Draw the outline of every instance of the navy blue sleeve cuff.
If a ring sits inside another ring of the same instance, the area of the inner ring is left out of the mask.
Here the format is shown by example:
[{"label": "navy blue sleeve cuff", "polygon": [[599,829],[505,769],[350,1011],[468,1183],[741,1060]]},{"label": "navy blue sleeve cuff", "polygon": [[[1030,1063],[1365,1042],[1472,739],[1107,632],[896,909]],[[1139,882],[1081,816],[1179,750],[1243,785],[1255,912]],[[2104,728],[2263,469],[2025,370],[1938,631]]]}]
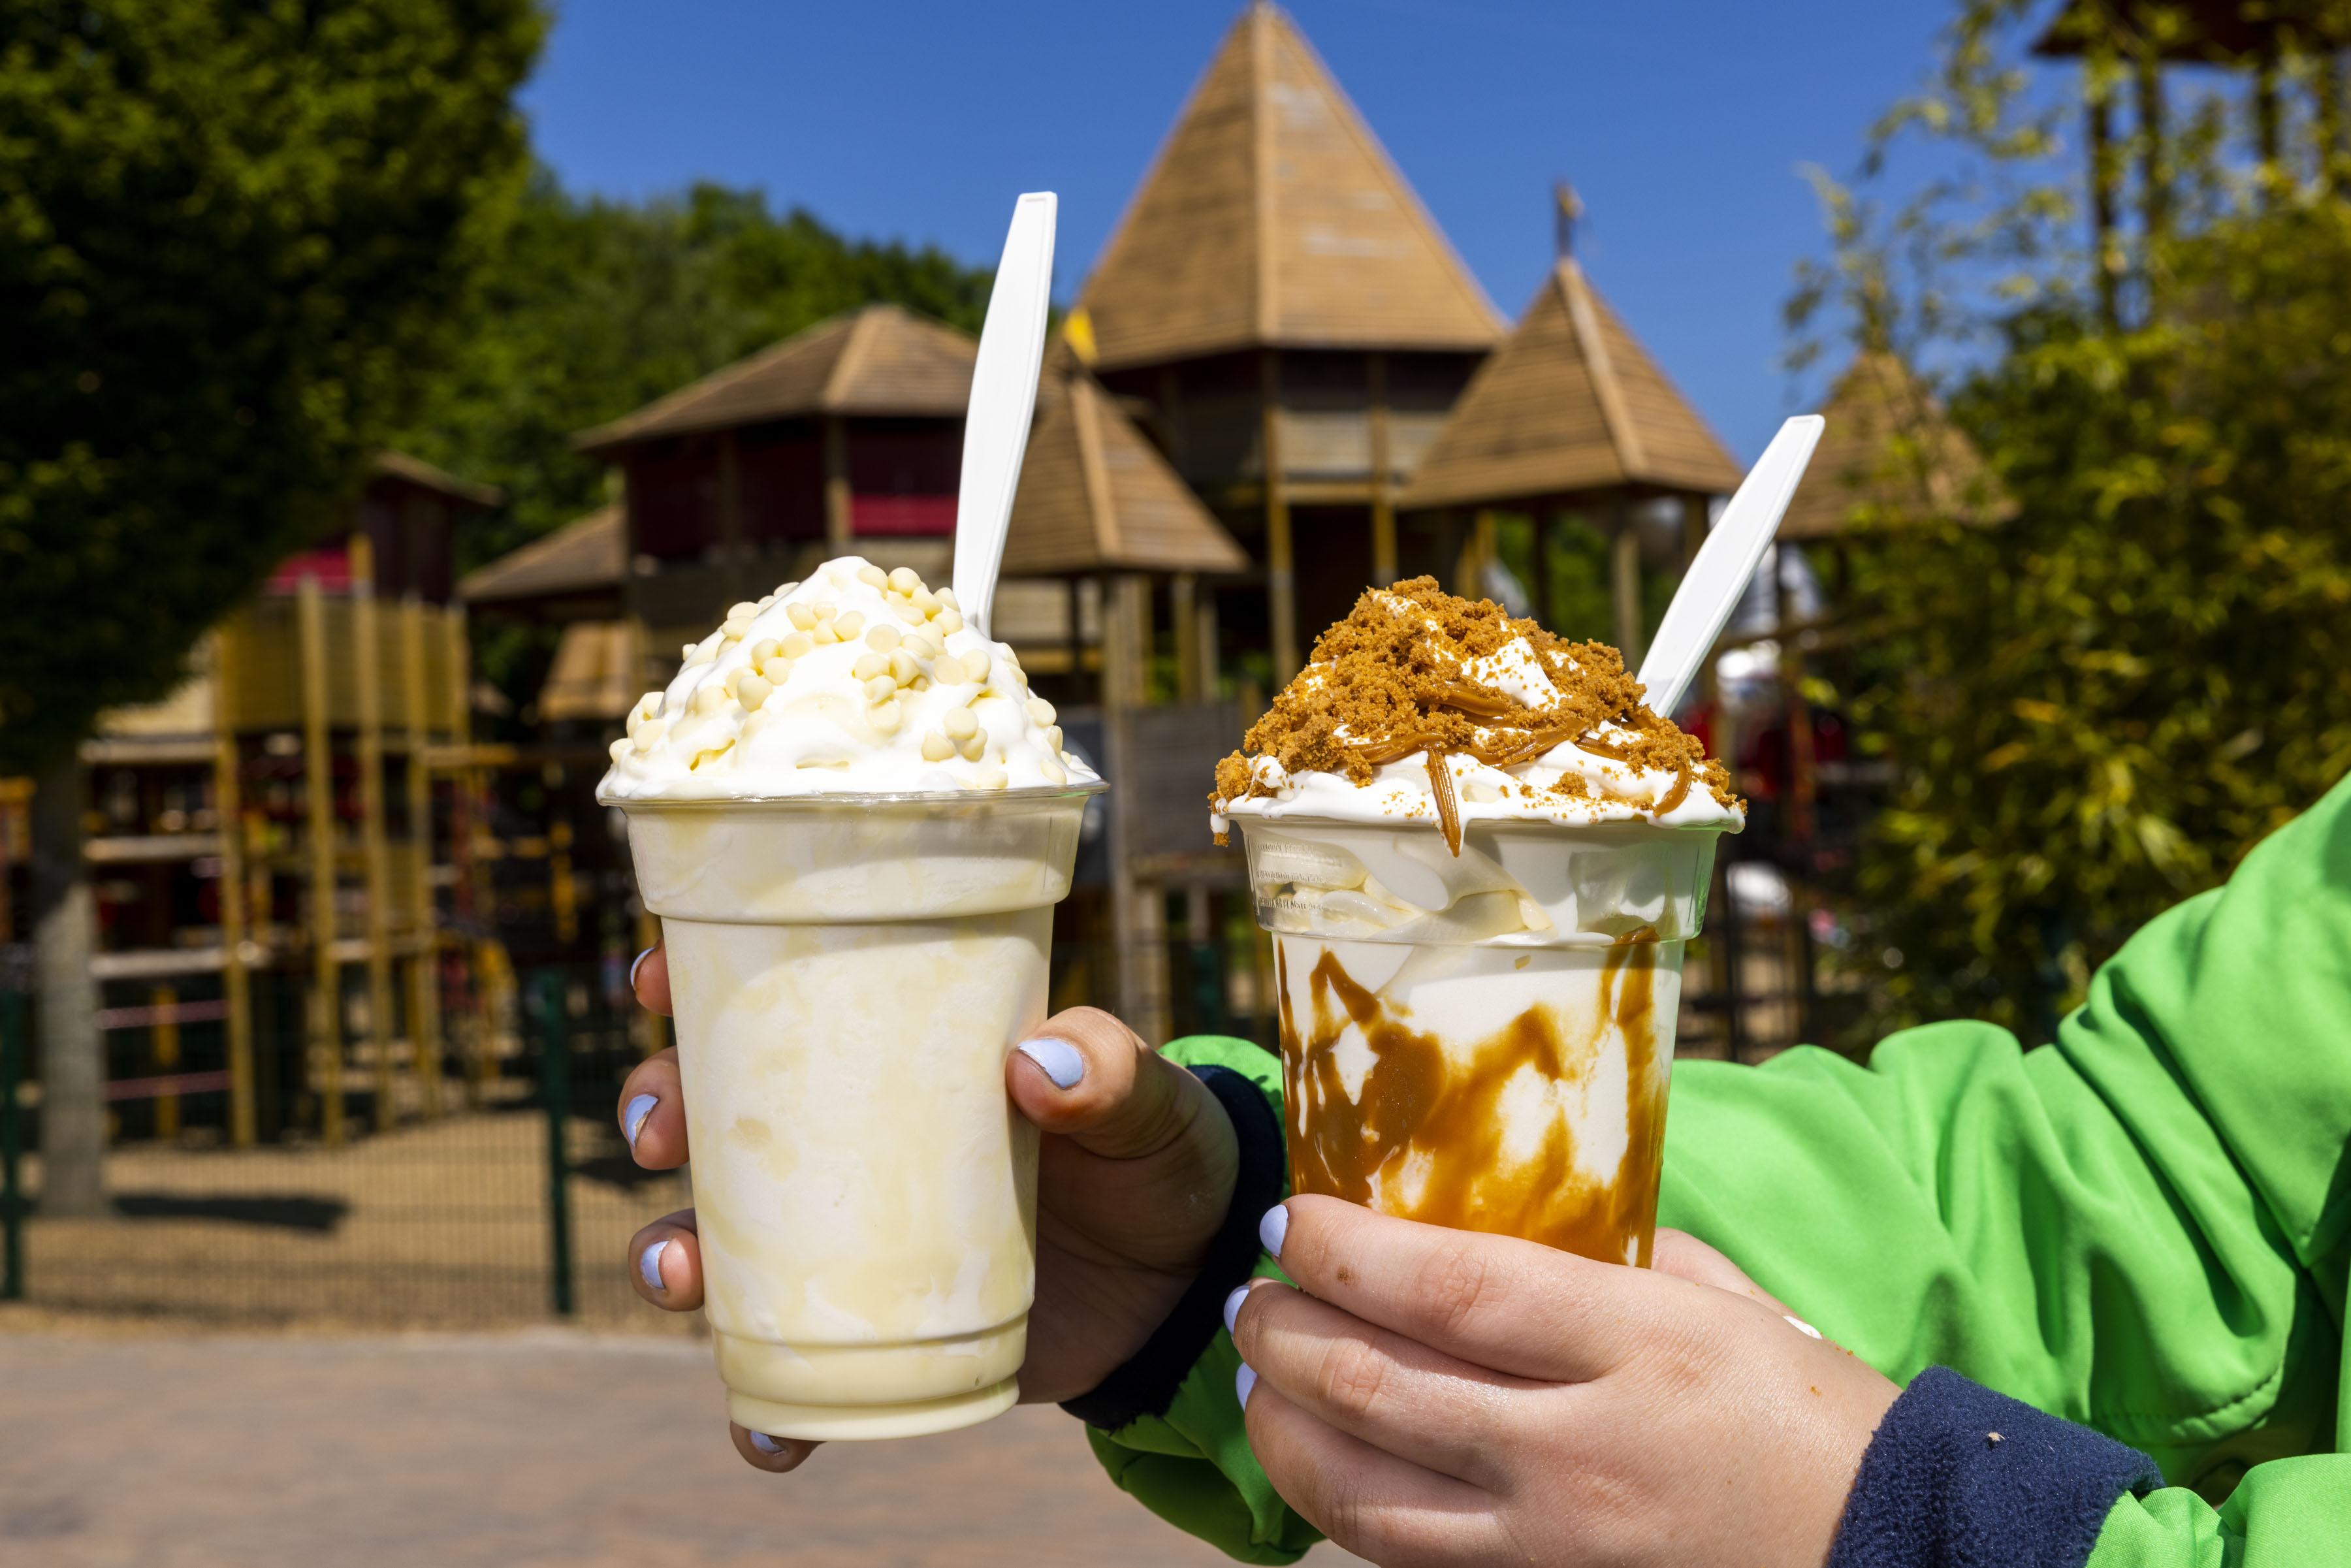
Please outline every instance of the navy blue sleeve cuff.
[{"label": "navy blue sleeve cuff", "polygon": [[1281,1200],[1285,1165],[1283,1131],[1263,1092],[1244,1075],[1223,1067],[1206,1065],[1190,1069],[1221,1104],[1236,1133],[1239,1165],[1228,1214],[1197,1276],[1166,1318],[1140,1350],[1094,1388],[1061,1405],[1062,1409],[1103,1430],[1114,1432],[1144,1416],[1165,1415],[1181,1384],[1220,1330],[1224,1298],[1253,1274],[1260,1252],[1257,1224],[1264,1212]]},{"label": "navy blue sleeve cuff", "polygon": [[2126,1491],[2139,1495],[2164,1483],[2149,1458],[2086,1427],[2053,1417],[1941,1367],[1930,1367],[1915,1378],[1885,1416],[1862,1461],[1826,1568],[1949,1568],[1997,1563],[2013,1568],[2083,1568],[2114,1504]]}]

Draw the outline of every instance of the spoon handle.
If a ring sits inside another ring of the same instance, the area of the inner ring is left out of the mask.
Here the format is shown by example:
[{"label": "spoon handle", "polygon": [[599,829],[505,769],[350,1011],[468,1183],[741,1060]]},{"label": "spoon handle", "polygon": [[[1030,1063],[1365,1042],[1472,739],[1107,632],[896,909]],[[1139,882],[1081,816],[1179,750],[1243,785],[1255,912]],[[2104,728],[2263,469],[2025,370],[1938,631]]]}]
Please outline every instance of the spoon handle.
[{"label": "spoon handle", "polygon": [[1050,298],[1058,200],[1053,193],[1030,193],[1019,197],[995,278],[977,351],[965,429],[953,568],[953,589],[966,622],[988,635],[992,601],[1035,403]]},{"label": "spoon handle", "polygon": [[1650,711],[1668,716],[1678,704],[1723,628],[1771,541],[1824,429],[1825,421],[1817,414],[1789,418],[1739,488],[1685,575],[1669,605],[1639,675]]}]

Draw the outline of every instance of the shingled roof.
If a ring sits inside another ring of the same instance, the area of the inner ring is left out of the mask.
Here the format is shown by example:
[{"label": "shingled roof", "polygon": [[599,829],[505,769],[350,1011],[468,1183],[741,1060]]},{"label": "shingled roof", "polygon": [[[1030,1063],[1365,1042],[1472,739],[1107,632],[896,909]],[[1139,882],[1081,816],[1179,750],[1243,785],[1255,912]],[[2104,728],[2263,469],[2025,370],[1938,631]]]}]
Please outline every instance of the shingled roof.
[{"label": "shingled roof", "polygon": [[956,417],[966,413],[977,349],[976,340],[943,323],[922,318],[893,304],[876,303],[831,318],[657,400],[638,411],[574,436],[575,447],[592,454],[648,440],[814,414]]},{"label": "shingled roof", "polygon": [[1478,370],[1397,503],[1406,508],[1476,506],[1631,486],[1703,494],[1729,493],[1742,477],[1739,465],[1569,257],[1560,260],[1511,334]]},{"label": "shingled roof", "polygon": [[580,517],[466,574],[457,584],[456,597],[464,602],[477,604],[539,598],[612,587],[625,577],[628,558],[624,508],[616,502]]},{"label": "shingled roof", "polygon": [[1271,4],[1253,3],[1239,18],[1202,78],[1109,242],[1078,303],[1091,324],[1097,368],[1112,369],[1255,347],[1485,350],[1501,336],[1501,319],[1351,103],[1289,17]]},{"label": "shingled roof", "polygon": [[1969,437],[1951,423],[1933,392],[1891,352],[1863,352],[1841,376],[1822,410],[1827,427],[1779,530],[1782,538],[1801,539],[1950,520],[1982,527],[2004,520],[2014,509]]},{"label": "shingled roof", "polygon": [[1063,343],[1047,360],[1007,540],[1003,569],[1007,576],[1047,576],[1101,570],[1221,573],[1247,570],[1249,559]]}]

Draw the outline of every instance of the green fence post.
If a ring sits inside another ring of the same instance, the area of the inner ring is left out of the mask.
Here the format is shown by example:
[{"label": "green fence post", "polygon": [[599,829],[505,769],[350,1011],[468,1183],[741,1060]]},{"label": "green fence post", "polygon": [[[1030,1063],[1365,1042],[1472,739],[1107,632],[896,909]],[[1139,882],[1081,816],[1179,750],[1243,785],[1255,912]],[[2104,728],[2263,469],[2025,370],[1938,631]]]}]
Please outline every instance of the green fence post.
[{"label": "green fence post", "polygon": [[25,1207],[20,1186],[20,1158],[23,1142],[20,1091],[24,1064],[25,998],[21,992],[0,991],[0,1300],[22,1300],[25,1293],[22,1228]]},{"label": "green fence post", "polygon": [[538,979],[542,1043],[541,1088],[547,1116],[549,1235],[550,1250],[550,1295],[553,1312],[565,1317],[575,1311],[574,1267],[568,1182],[567,1120],[571,1109],[569,1033],[564,1010],[564,988],[560,974],[546,970]]}]

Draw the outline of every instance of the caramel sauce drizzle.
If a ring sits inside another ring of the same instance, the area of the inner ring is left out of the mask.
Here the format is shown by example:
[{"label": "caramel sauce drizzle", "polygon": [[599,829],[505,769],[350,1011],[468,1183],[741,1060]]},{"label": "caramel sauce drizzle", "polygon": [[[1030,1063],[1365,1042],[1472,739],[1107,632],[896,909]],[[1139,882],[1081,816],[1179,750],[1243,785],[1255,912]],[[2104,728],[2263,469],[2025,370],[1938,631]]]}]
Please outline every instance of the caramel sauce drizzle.
[{"label": "caramel sauce drizzle", "polygon": [[[1284,1068],[1286,1134],[1294,1191],[1334,1196],[1394,1216],[1464,1229],[1511,1235],[1609,1262],[1651,1261],[1667,1099],[1658,1057],[1656,1010],[1656,933],[1652,928],[1610,949],[1603,967],[1599,1009],[1587,1037],[1571,1040],[1568,1020],[1539,1003],[1454,1060],[1436,1033],[1416,1030],[1349,975],[1336,954],[1326,947],[1309,977],[1311,1019],[1297,1018],[1287,971],[1289,943],[1278,945],[1280,1030]],[[1573,1082],[1595,1070],[1603,1036],[1613,1027],[1625,1044],[1629,1077],[1625,1151],[1609,1179],[1597,1182],[1576,1166],[1574,1134],[1562,1116],[1549,1126],[1533,1159],[1506,1165],[1500,1096],[1514,1074],[1530,1066],[1550,1082]],[[1356,1101],[1346,1097],[1334,1047],[1351,1023],[1368,1040],[1374,1061]],[[1414,1196],[1404,1191],[1406,1166],[1426,1174]]]}]

